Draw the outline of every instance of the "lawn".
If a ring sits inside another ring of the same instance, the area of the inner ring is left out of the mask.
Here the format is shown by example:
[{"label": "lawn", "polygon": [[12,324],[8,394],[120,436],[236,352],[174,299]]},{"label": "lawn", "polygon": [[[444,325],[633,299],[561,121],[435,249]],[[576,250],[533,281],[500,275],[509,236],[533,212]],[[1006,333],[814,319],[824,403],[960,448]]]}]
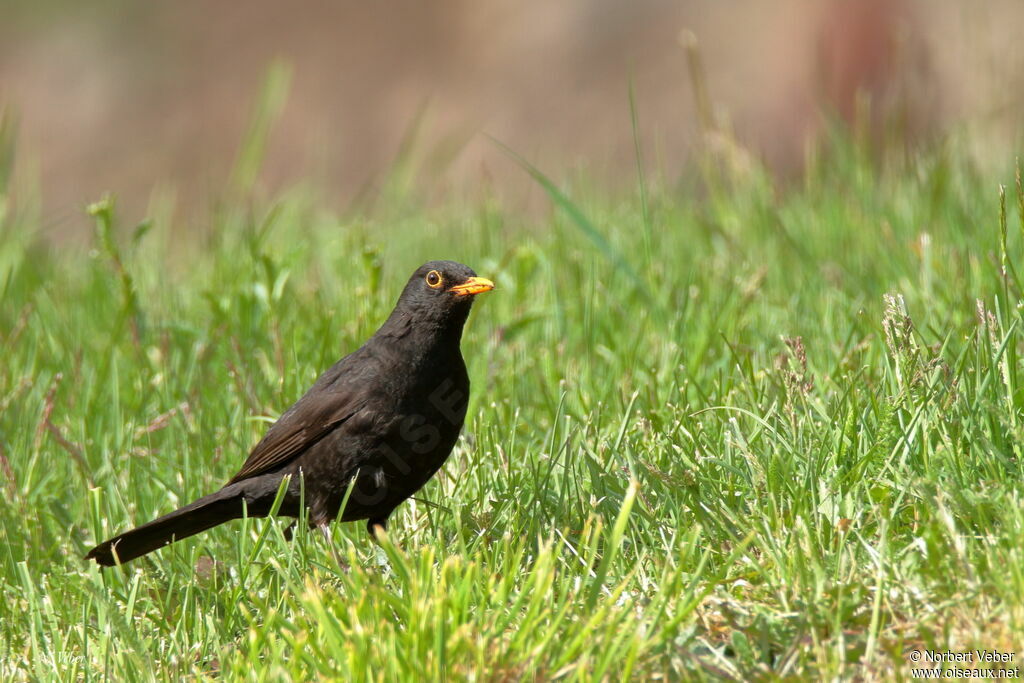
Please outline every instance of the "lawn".
[{"label": "lawn", "polygon": [[[981,171],[952,139],[930,150],[881,158],[862,145],[838,139],[816,149],[800,182],[776,182],[748,158],[709,152],[693,169],[640,176],[633,190],[616,195],[587,185],[585,172],[562,177],[527,168],[551,199],[550,211],[524,217],[488,197],[427,206],[398,189],[367,208],[330,216],[298,190],[267,200],[229,198],[190,225],[159,217],[141,226],[120,224],[114,203],[101,199],[87,210],[95,231],[86,248],[53,245],[30,207],[0,204],[0,484],[5,502],[0,509],[0,678],[149,680],[222,676],[229,679],[496,680],[910,676],[909,652],[925,649],[1024,651],[1024,512],[1020,503],[1024,433],[1022,195],[1011,166]],[[499,287],[476,302],[462,345],[474,388],[463,436],[442,473],[392,517],[387,543],[375,545],[359,523],[333,526],[340,563],[318,533],[284,539],[285,520],[238,520],[119,568],[101,571],[81,559],[93,543],[216,489],[234,473],[265,429],[324,369],[365,340],[385,318],[410,272],[431,257],[464,261]]]}]

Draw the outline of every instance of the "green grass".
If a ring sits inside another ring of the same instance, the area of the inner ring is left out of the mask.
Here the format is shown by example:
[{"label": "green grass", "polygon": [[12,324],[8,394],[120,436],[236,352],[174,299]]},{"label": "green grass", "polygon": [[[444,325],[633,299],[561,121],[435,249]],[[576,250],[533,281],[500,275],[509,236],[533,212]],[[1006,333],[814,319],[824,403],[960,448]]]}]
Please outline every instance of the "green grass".
[{"label": "green grass", "polygon": [[[711,158],[694,182],[676,186],[640,173],[641,189],[620,199],[531,171],[554,198],[550,216],[525,220],[489,201],[424,210],[409,198],[345,217],[325,216],[296,196],[265,206],[233,201],[210,213],[207,232],[160,220],[137,229],[118,225],[108,202],[91,207],[97,235],[89,249],[48,246],[28,210],[0,212],[0,483],[5,501],[0,510],[0,678],[145,680],[222,675],[230,679],[593,679],[792,676],[817,678],[907,676],[909,649],[984,648],[1024,653],[1024,511],[1021,507],[1024,390],[1021,269],[1024,234],[1013,177],[978,173],[954,147],[881,164],[853,145],[836,143],[814,156],[803,184],[779,190],[758,170]],[[270,421],[297,398],[319,372],[363,341],[383,321],[409,272],[428,258],[457,258],[500,287],[478,301],[462,344],[474,390],[463,438],[441,474],[392,518],[390,545],[372,545],[360,524],[334,526],[342,567],[315,533],[285,542],[281,520],[236,522],[159,551],[120,570],[100,571],[80,559],[91,543],[215,489],[233,473]],[[1001,225],[999,184],[1011,187]]]}]

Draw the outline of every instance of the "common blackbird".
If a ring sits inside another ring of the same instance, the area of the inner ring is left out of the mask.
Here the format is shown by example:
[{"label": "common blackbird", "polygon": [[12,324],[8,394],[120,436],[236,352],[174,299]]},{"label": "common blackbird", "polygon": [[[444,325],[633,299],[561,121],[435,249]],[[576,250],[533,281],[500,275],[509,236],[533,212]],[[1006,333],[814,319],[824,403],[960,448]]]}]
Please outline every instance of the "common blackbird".
[{"label": "common blackbird", "polygon": [[323,373],[308,392],[277,420],[249,455],[239,472],[221,489],[157,519],[100,543],[85,556],[107,567],[127,561],[235,518],[268,516],[284,477],[290,477],[278,514],[300,517],[302,500],[308,509],[309,524],[325,531],[345,502],[342,521],[368,520],[367,529],[373,536],[400,503],[420,489],[448,458],[463,424],[471,385],[460,350],[461,335],[475,295],[493,289],[494,284],[460,263],[434,260],[423,265],[411,276],[388,319],[367,342]]}]

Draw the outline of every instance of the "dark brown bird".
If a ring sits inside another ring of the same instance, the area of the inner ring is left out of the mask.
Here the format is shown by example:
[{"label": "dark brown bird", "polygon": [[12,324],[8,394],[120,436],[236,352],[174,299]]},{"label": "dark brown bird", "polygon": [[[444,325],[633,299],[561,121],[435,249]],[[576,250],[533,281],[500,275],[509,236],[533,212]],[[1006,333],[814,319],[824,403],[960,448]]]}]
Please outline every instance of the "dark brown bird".
[{"label": "dark brown bird", "polygon": [[85,556],[107,567],[122,563],[235,518],[268,516],[283,478],[290,477],[279,514],[300,517],[302,499],[308,509],[310,525],[325,529],[341,513],[342,521],[366,520],[370,534],[384,528],[391,511],[425,484],[449,456],[463,424],[471,387],[460,349],[461,334],[475,295],[493,289],[494,284],[456,261],[432,261],[419,268],[410,278],[389,318],[365,344],[323,373],[308,392],[278,419],[250,454],[240,470],[223,488],[164,516],[98,544]]}]

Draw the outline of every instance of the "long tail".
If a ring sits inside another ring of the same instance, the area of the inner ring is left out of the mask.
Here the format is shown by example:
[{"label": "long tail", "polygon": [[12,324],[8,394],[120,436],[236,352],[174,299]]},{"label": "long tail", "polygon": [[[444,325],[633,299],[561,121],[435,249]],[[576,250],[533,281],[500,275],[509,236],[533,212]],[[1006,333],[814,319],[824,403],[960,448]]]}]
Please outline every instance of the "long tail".
[{"label": "long tail", "polygon": [[[101,566],[112,566],[132,560],[174,542],[199,533],[227,521],[243,517],[244,509],[242,487],[235,484],[208,495],[170,513],[105,541],[90,550],[84,559],[93,559]],[[253,515],[254,511],[250,506],[249,514]]]}]

